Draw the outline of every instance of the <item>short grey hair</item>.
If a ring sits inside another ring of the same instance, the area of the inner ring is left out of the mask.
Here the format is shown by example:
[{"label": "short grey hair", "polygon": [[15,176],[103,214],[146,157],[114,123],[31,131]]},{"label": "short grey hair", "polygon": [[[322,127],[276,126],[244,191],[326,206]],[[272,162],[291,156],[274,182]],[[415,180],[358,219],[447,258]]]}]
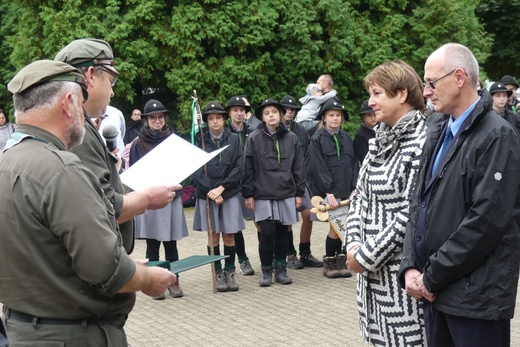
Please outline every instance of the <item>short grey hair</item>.
[{"label": "short grey hair", "polygon": [[447,73],[457,68],[461,68],[465,71],[468,76],[470,81],[473,86],[477,87],[479,82],[479,65],[475,57],[468,47],[457,43],[449,43],[444,45],[440,49],[444,49],[444,53],[445,59],[444,67],[446,72]]},{"label": "short grey hair", "polygon": [[77,101],[77,96],[78,92],[81,92],[81,86],[75,82],[69,81],[50,81],[52,82],[43,83],[27,90],[21,93],[14,94],[13,99],[13,103],[15,111],[15,114],[24,113],[32,109],[37,108],[37,109],[42,108],[51,107],[55,105],[61,97],[67,93],[71,93],[75,104]]}]

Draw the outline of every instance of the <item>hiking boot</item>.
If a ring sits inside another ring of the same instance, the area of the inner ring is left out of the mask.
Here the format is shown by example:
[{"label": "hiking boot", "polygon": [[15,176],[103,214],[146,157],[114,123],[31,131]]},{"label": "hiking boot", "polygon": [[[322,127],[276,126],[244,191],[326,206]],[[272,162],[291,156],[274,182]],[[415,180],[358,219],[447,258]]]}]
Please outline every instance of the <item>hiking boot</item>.
[{"label": "hiking boot", "polygon": [[306,268],[307,267],[321,267],[323,266],[323,262],[315,258],[312,254],[304,255],[300,254],[300,260]]},{"label": "hiking boot", "polygon": [[240,263],[240,270],[243,275],[250,276],[255,274],[254,270],[251,265],[248,259],[241,261]]},{"label": "hiking boot", "polygon": [[267,267],[263,267],[262,265],[262,276],[260,277],[259,284],[262,287],[266,287],[271,286],[272,282],[273,269],[271,266]]},{"label": "hiking boot", "polygon": [[226,284],[230,292],[231,291],[238,291],[239,289],[239,287],[236,281],[236,274],[235,269],[229,269],[231,270],[224,271],[225,279]]},{"label": "hiking boot", "polygon": [[299,260],[295,254],[293,254],[287,256],[287,267],[291,269],[303,269],[304,267],[303,263]]},{"label": "hiking boot", "polygon": [[226,276],[222,270],[218,270],[216,276],[216,284],[217,292],[226,292],[229,290],[228,286],[226,282]]},{"label": "hiking boot", "polygon": [[165,299],[165,295],[163,292],[161,295],[154,297],[151,298],[154,300],[163,300]]},{"label": "hiking boot", "polygon": [[275,281],[278,283],[284,284],[284,285],[292,283],[292,279],[287,275],[286,266],[286,264],[281,263],[283,264],[277,264],[276,268],[275,269]]},{"label": "hiking boot", "polygon": [[179,285],[179,279],[177,278],[176,282],[172,283],[168,288],[169,294],[172,298],[178,298],[183,297],[183,292]]},{"label": "hiking boot", "polygon": [[339,278],[341,275],[337,268],[336,262],[336,258],[335,256],[331,257],[324,256],[323,261],[324,265],[323,266],[323,275],[329,278]]},{"label": "hiking boot", "polygon": [[347,269],[346,262],[346,255],[344,254],[338,254],[336,258],[336,265],[341,277],[346,278],[352,277],[352,273]]}]

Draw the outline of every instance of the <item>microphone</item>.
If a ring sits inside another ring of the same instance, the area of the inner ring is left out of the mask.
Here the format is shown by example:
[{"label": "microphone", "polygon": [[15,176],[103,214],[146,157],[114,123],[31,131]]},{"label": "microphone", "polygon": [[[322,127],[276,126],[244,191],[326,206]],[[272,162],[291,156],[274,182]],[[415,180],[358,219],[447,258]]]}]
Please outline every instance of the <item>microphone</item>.
[{"label": "microphone", "polygon": [[114,125],[108,124],[103,128],[102,135],[105,139],[107,148],[108,148],[109,152],[111,152],[115,150],[117,146],[117,141],[118,131],[116,127]]}]

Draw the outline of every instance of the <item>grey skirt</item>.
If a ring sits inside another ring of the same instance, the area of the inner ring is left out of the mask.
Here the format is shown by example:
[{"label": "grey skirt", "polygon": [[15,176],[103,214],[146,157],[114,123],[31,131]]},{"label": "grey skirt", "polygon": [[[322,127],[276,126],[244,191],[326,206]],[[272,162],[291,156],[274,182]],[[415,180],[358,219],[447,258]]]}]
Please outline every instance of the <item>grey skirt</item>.
[{"label": "grey skirt", "polygon": [[242,211],[243,218],[249,221],[249,220],[253,220],[255,217],[254,211],[253,211],[249,209],[245,206],[245,198],[242,196],[240,196],[241,207]]},{"label": "grey skirt", "polygon": [[257,222],[269,219],[279,222],[284,225],[291,225],[296,223],[299,221],[298,216],[296,209],[295,198],[291,197],[283,200],[255,200],[255,218],[256,222]]},{"label": "grey skirt", "polygon": [[[219,233],[233,234],[246,228],[242,214],[240,194],[237,194],[232,197],[225,200],[222,205],[217,205],[214,201],[210,201],[211,216],[212,232]],[[199,231],[208,231],[206,200],[201,199],[197,199],[195,209],[194,216],[193,229]]]},{"label": "grey skirt", "polygon": [[142,214],[135,217],[135,239],[153,239],[161,241],[176,241],[180,240],[184,237],[188,236],[188,229],[182,203],[181,194],[177,194],[173,201],[161,209],[155,210],[149,210]]},{"label": "grey skirt", "polygon": [[306,183],[305,187],[305,191],[304,194],[302,198],[302,203],[298,211],[304,211],[312,208],[313,207],[311,203],[311,193],[310,189]]}]

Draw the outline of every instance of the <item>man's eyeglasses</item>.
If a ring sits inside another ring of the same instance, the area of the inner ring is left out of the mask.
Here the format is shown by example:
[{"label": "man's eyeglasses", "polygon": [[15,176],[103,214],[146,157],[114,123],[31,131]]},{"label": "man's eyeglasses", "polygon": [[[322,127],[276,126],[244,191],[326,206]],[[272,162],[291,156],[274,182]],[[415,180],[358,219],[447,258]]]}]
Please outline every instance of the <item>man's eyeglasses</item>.
[{"label": "man's eyeglasses", "polygon": [[161,116],[148,116],[149,121],[155,122],[158,121],[162,121],[166,118],[165,117],[164,115],[159,115]]},{"label": "man's eyeglasses", "polygon": [[450,72],[432,81],[427,81],[423,83],[422,82],[423,88],[430,87],[433,91],[435,88],[435,83],[436,83],[442,79],[450,75],[456,71],[458,69],[455,69]]},{"label": "man's eyeglasses", "polygon": [[118,75],[113,71],[102,65],[98,65],[99,68],[103,71],[111,75],[112,77],[111,81],[111,86],[114,87],[118,79]]}]

